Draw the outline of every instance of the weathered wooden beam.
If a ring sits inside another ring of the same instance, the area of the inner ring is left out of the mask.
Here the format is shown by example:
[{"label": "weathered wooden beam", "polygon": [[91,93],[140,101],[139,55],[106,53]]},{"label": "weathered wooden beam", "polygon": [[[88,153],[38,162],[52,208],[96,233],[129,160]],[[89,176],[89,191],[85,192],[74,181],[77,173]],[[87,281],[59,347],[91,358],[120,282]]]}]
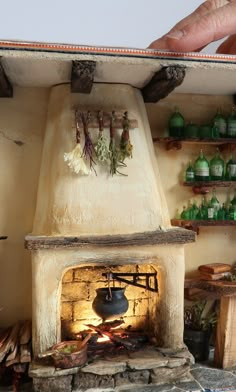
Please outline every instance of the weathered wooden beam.
[{"label": "weathered wooden beam", "polygon": [[75,60],[77,61],[73,61],[72,67],[71,80],[71,92],[74,93],[82,93],[89,94],[91,91],[93,83],[96,64],[96,62],[94,61],[79,61]]},{"label": "weathered wooden beam", "polygon": [[71,248],[89,246],[118,246],[147,245],[168,244],[166,245],[175,244],[181,244],[190,243],[195,241],[195,233],[191,231],[180,228],[177,229],[173,228],[165,231],[160,229],[155,231],[123,235],[114,235],[92,236],[68,237],[58,237],[26,236],[25,241],[25,247],[30,250],[43,249]]},{"label": "weathered wooden beam", "polygon": [[145,87],[142,89],[142,93],[145,103],[152,102],[156,102],[164,98],[170,94],[173,90],[183,82],[185,75],[185,68],[180,66],[167,66],[169,67],[164,67],[159,71],[155,73],[155,74]]},{"label": "weathered wooden beam", "polygon": [[13,88],[8,78],[7,77],[2,64],[0,60],[0,97],[5,98],[9,98],[13,97]]}]

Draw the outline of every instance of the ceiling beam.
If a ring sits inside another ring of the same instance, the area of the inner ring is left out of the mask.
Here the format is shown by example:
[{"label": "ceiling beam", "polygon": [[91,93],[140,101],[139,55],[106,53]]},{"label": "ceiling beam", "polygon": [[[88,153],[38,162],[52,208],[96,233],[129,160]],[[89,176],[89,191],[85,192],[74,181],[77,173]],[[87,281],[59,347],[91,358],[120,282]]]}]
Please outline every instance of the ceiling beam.
[{"label": "ceiling beam", "polygon": [[13,88],[8,78],[7,77],[0,59],[0,97],[3,98],[8,98],[13,97]]},{"label": "ceiling beam", "polygon": [[142,94],[145,102],[147,103],[152,102],[156,102],[164,98],[170,94],[173,90],[183,82],[185,75],[185,68],[180,66],[167,66],[169,67],[164,67],[156,73],[148,83],[142,90]]},{"label": "ceiling beam", "polygon": [[73,61],[72,67],[71,80],[71,92],[74,93],[83,93],[88,94],[91,92],[94,79],[94,75],[95,71],[96,63],[95,61],[79,61],[75,60],[77,61]]}]

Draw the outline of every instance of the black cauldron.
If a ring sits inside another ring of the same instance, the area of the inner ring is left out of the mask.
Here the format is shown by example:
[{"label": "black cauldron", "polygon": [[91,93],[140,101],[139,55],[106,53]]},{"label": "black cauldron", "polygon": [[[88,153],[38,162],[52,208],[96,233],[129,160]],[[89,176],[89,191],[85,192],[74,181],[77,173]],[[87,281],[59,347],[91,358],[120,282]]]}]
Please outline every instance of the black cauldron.
[{"label": "black cauldron", "polygon": [[118,288],[112,287],[114,288],[100,288],[96,290],[97,294],[93,302],[92,307],[95,313],[104,320],[110,320],[119,317],[123,316],[127,311],[129,306],[128,301],[124,293],[126,288]]}]

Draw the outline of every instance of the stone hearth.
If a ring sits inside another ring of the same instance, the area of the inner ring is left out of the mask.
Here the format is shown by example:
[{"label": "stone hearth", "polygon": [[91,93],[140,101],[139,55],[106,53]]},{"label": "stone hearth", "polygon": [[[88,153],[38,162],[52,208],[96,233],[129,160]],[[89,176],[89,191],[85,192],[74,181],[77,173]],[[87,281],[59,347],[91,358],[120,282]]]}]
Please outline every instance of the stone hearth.
[{"label": "stone hearth", "polygon": [[[133,391],[137,386],[160,385],[176,381],[183,382],[187,382],[192,380],[190,373],[190,365],[194,362],[190,353],[184,348],[175,352],[168,350],[158,350],[150,346],[143,350],[112,358],[108,356],[104,361],[99,360],[95,360],[81,368],[66,369],[62,370],[57,369],[53,366],[40,366],[40,362],[32,364],[29,375],[33,378],[35,392],[41,392],[49,390],[52,392],[68,392],[99,391],[119,391],[125,387],[130,388],[131,386]],[[44,388],[46,384],[49,389]]]}]

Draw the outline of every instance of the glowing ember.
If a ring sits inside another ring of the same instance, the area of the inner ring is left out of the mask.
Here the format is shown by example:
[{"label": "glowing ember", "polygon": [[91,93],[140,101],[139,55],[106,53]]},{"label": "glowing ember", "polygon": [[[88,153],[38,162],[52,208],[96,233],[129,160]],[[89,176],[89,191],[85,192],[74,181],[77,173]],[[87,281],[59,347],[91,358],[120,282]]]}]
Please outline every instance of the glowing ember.
[{"label": "glowing ember", "polygon": [[110,338],[107,336],[103,335],[103,336],[98,338],[97,341],[97,343],[101,343],[105,342],[110,341]]}]

